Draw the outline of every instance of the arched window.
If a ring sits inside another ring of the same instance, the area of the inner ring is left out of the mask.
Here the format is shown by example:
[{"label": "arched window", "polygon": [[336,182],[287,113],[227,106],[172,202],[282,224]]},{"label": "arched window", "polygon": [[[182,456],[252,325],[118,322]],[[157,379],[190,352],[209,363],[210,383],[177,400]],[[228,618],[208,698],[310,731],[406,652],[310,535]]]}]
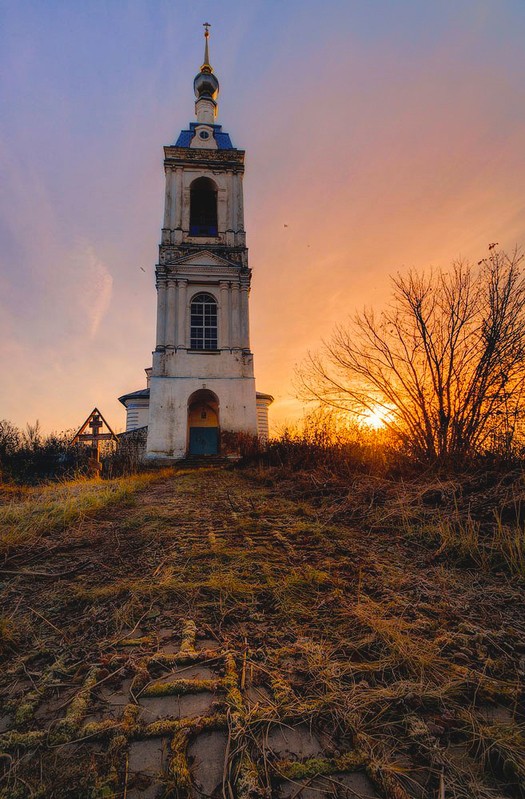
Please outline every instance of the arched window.
[{"label": "arched window", "polygon": [[217,208],[217,187],[211,179],[205,177],[201,177],[192,182],[190,189],[190,236],[218,236]]},{"label": "arched window", "polygon": [[202,350],[217,350],[217,303],[212,295],[205,293],[200,293],[193,297],[191,304],[191,330],[190,343],[191,349]]}]

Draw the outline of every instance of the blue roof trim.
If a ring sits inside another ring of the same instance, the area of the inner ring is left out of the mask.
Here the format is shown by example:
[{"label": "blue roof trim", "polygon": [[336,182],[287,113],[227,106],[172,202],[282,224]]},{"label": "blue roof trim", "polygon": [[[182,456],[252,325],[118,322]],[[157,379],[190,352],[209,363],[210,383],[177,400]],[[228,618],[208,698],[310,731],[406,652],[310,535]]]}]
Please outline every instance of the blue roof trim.
[{"label": "blue roof trim", "polygon": [[234,149],[233,145],[230,138],[229,134],[220,132],[216,132],[213,137],[217,140],[218,149]]},{"label": "blue roof trim", "polygon": [[[235,149],[228,133],[222,132],[222,125],[213,125],[213,134],[219,150]],[[190,123],[189,130],[182,130],[177,139],[174,146],[181,147],[189,147],[192,139],[195,134],[195,129],[198,123]]]},{"label": "blue roof trim", "polygon": [[180,147],[189,147],[192,138],[194,134],[190,131],[181,131],[180,135],[175,143],[175,146]]}]

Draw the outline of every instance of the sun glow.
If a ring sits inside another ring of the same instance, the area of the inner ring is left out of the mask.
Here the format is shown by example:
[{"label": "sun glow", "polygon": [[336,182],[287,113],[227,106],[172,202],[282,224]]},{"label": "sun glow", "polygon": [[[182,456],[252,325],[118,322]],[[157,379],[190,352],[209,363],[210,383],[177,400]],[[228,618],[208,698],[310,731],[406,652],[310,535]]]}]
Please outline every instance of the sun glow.
[{"label": "sun glow", "polygon": [[384,427],[391,418],[391,412],[381,406],[377,405],[365,410],[362,416],[362,421],[366,426],[376,430]]}]

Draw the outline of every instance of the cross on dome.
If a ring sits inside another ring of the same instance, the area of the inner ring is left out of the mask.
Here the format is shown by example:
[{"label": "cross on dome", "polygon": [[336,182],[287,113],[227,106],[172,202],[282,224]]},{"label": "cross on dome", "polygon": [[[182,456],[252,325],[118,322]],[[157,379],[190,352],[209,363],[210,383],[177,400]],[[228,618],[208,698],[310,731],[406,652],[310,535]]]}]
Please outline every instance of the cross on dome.
[{"label": "cross on dome", "polygon": [[209,35],[209,28],[211,27],[211,23],[206,22],[202,24],[205,29],[204,35],[205,39],[205,44],[204,61],[201,67],[201,72],[209,73],[214,72],[209,62],[209,47],[208,43]]},{"label": "cross on dome", "polygon": [[203,23],[205,40],[204,61],[200,68],[200,71],[194,80],[194,90],[196,98],[196,108],[197,118],[199,122],[212,122],[217,113],[217,105],[216,101],[219,91],[219,82],[217,78],[213,73],[213,69],[210,63],[209,52],[209,35],[210,22]]}]

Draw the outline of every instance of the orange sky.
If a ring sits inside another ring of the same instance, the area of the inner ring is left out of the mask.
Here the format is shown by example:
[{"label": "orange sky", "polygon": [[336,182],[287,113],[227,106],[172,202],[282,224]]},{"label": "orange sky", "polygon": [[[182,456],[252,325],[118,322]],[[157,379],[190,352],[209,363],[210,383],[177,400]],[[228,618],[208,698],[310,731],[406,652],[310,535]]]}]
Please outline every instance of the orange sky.
[{"label": "orange sky", "polygon": [[[234,3],[206,4],[212,24],[211,59],[221,83],[218,120],[247,154],[245,185],[246,225],[252,269],[251,330],[258,389],[276,396],[271,415],[274,428],[302,414],[291,383],[294,366],[339,322],[365,303],[380,306],[389,295],[388,275],[412,266],[446,265],[460,254],[477,262],[493,240],[508,248],[525,241],[525,69],[523,4],[516,2],[379,2],[375,4],[351,2],[302,3]],[[116,397],[145,385],[143,369],[150,364],[155,332],[154,272],[163,206],[163,149],[193,117],[192,79],[201,62],[201,13],[159,1],[146,4],[98,4],[72,17],[67,3],[50,3],[44,15],[35,1],[4,13],[0,98],[7,113],[0,127],[0,330],[1,352],[0,416],[21,425],[38,418],[45,430],[77,427],[95,404],[118,431],[125,427],[125,414]]]}]

